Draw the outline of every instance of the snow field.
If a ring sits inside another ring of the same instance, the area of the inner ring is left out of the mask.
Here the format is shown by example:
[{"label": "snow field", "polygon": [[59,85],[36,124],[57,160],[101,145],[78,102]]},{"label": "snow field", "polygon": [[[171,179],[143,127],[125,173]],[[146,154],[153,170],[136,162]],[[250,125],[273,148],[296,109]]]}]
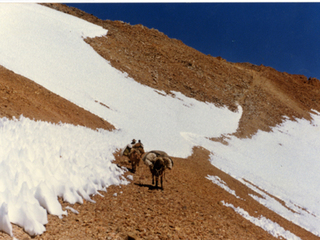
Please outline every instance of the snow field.
[{"label": "snow field", "polygon": [[[320,212],[318,207],[320,198],[319,191],[315,190],[319,188],[320,176],[317,171],[320,167],[319,159],[320,151],[320,141],[318,137],[320,133],[320,114],[314,110],[312,123],[304,119],[298,119],[294,121],[287,120],[283,123],[275,128],[269,133],[260,131],[250,139],[240,139],[230,136],[227,146],[219,143],[211,142],[202,139],[194,140],[199,144],[211,150],[211,163],[230,175],[237,179],[264,197],[259,199],[257,196],[251,196],[256,200],[270,209],[287,219],[320,237]],[[259,190],[258,187],[286,203],[284,206],[274,198]]]}]

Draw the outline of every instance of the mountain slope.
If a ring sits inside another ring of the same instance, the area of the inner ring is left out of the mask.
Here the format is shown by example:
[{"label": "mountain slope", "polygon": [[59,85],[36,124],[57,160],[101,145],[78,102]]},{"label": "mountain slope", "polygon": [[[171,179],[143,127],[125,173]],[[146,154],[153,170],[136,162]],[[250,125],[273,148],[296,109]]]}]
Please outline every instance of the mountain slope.
[{"label": "mountain slope", "polygon": [[[229,63],[222,59],[205,55],[185,45],[180,41],[170,39],[156,30],[148,30],[141,26],[133,26],[119,22],[106,21],[103,26],[109,30],[108,39],[102,38],[88,39],[87,42],[102,56],[111,62],[113,66],[128,73],[136,80],[149,86],[169,92],[173,90],[205,102],[212,102],[220,106],[227,105],[231,110],[235,110],[237,103],[243,107],[244,113],[239,126],[238,135],[242,137],[254,134],[258,129],[267,130],[281,122],[283,116],[310,118],[308,113],[312,108],[319,110],[319,95],[320,85],[317,80],[308,81],[306,77],[286,74],[264,66],[255,66],[248,64],[235,64]],[[305,99],[312,99],[311,102]]]},{"label": "mountain slope", "polygon": [[130,77],[141,83],[166,92],[178,91],[189,97],[202,101],[211,102],[220,106],[227,106],[232,110],[236,110],[237,103],[243,107],[243,115],[236,135],[240,137],[249,137],[260,129],[265,131],[282,122],[284,115],[293,118],[303,118],[310,119],[309,113],[311,109],[320,110],[320,82],[316,79],[309,79],[304,76],[279,72],[269,67],[253,65],[249,63],[231,63],[221,58],[203,54],[175,39],[171,39],[157,30],[147,28],[141,25],[132,25],[117,21],[103,21],[78,9],[56,4],[47,5],[81,18],[108,29],[107,39],[103,37],[86,40],[100,55],[109,61],[113,67],[128,73]]},{"label": "mountain slope", "polygon": [[[158,89],[180,91],[186,95],[200,100],[213,102],[219,105],[225,105],[234,110],[237,101],[244,107],[244,115],[238,132],[238,136],[249,136],[259,129],[267,130],[275,124],[279,123],[284,115],[292,117],[309,117],[309,109],[319,109],[317,95],[318,87],[310,87],[313,83],[317,84],[317,80],[308,81],[305,77],[288,75],[280,84],[274,80],[286,74],[279,73],[269,68],[255,66],[248,64],[231,64],[222,59],[206,56],[184,45],[180,41],[172,40],[155,30],[149,30],[141,26],[132,26],[119,22],[102,21],[80,11],[57,4],[54,7],[105,25],[109,31],[107,40],[103,38],[87,39],[90,44],[116,67],[125,71],[142,83]],[[103,200],[96,196],[97,204],[88,203],[77,207],[81,215],[72,215],[62,221],[52,218],[47,227],[49,231],[37,239],[71,239],[71,237],[93,239],[111,237],[116,235],[124,237],[133,233],[135,237],[171,239],[202,236],[207,238],[213,235],[217,238],[234,239],[244,238],[249,239],[272,239],[267,233],[239,216],[230,209],[221,206],[221,200],[227,200],[235,204],[240,204],[231,196],[205,179],[206,174],[218,175],[244,197],[248,195],[247,189],[229,176],[218,171],[207,162],[208,156],[204,150],[195,149],[195,153],[186,163],[185,159],[175,159],[177,168],[168,174],[167,186],[164,192],[149,190],[150,176],[147,169],[142,167],[139,182],[123,188],[123,195],[116,201],[112,194],[119,190],[112,187]],[[59,112],[61,107],[54,109],[55,104],[49,93],[13,113],[4,109],[3,116],[17,116],[20,112],[32,118],[55,122],[63,117],[65,121],[76,124],[84,118],[81,112],[78,120],[72,118],[77,113],[76,106],[68,106],[64,112],[75,111],[69,115]],[[256,210],[261,214],[277,222],[295,234],[306,239],[311,239],[315,236],[286,221],[249,199],[246,206],[241,206],[253,215]],[[21,91],[18,82],[13,89],[7,93],[11,98],[10,104],[17,108],[22,103],[13,98],[14,93]],[[90,127],[86,120],[81,123],[92,128],[102,126],[97,124],[103,120],[89,114],[94,122]],[[48,118],[50,114],[44,105],[35,105],[40,101],[46,103],[56,116],[55,120]],[[169,219],[174,222],[164,227],[158,226]],[[121,158],[117,156],[118,164],[128,166]],[[141,226],[137,226],[137,219],[141,219]],[[314,101],[308,101],[309,93]],[[150,205],[154,208],[154,212],[150,211]],[[146,216],[149,224],[143,221]],[[30,94],[27,99],[32,98],[34,94]],[[19,77],[12,75],[9,79]],[[191,228],[194,235],[190,235]],[[172,234],[166,237],[165,233]],[[147,48],[148,44],[153,46]]]}]

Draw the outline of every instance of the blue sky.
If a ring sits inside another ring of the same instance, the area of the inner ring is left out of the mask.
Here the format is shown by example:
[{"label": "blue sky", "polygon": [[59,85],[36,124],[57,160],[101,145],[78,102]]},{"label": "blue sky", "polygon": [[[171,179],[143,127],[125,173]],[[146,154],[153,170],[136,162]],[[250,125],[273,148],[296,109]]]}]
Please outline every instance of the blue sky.
[{"label": "blue sky", "polygon": [[121,20],[132,25],[141,24],[149,28],[155,28],[172,38],[179,39],[187,45],[196,49],[205,54],[209,54],[213,56],[220,56],[231,62],[249,62],[253,64],[273,67],[279,71],[294,74],[299,74],[320,79],[320,3],[213,3],[68,3],[69,6],[73,6],[102,19]]}]

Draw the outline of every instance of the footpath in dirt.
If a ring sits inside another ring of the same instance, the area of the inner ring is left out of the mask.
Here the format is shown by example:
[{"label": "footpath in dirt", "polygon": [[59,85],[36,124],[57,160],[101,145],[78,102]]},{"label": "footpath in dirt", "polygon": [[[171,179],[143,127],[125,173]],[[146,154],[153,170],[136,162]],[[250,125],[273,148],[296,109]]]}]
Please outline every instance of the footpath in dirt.
[{"label": "footpath in dirt", "polygon": [[[231,209],[223,205],[222,201],[243,208],[255,217],[263,215],[277,222],[290,231],[303,239],[318,239],[318,238],[298,227],[286,221],[248,197],[249,189],[211,165],[208,160],[209,152],[201,148],[195,148],[193,155],[186,159],[174,158],[174,166],[172,170],[167,170],[164,183],[164,190],[153,186],[149,169],[141,161],[136,173],[131,173],[129,161],[125,157],[121,157],[116,153],[116,163],[120,166],[129,168],[125,176],[132,175],[134,180],[128,185],[108,187],[108,191],[92,197],[95,203],[85,201],[84,204],[71,205],[60,200],[64,210],[68,205],[78,212],[77,214],[68,210],[68,215],[61,219],[55,216],[48,215],[49,222],[46,226],[46,232],[40,236],[32,238],[20,228],[13,224],[13,232],[15,237],[21,240],[32,239],[120,239],[238,239],[276,239],[262,229],[249,222]],[[241,199],[235,197],[205,178],[209,175],[218,176],[232,188],[236,189],[236,193]],[[0,233],[0,239],[12,239],[6,234]]]},{"label": "footpath in dirt", "polygon": [[[171,171],[167,170],[163,190],[151,186],[151,174],[148,168],[141,162],[135,175],[128,171],[126,175],[132,175],[134,180],[128,186],[110,186],[107,193],[102,193],[104,197],[97,195],[92,198],[97,203],[86,202],[82,205],[76,204],[71,207],[79,212],[79,214],[71,213],[62,219],[49,215],[49,222],[46,227],[48,231],[33,239],[166,239],[272,239],[272,237],[260,228],[255,226],[237,214],[233,210],[222,205],[221,199],[229,203],[232,197],[204,177],[207,173],[215,174],[208,161],[204,161],[208,153],[200,149],[196,149],[194,155],[188,159],[174,159],[174,166]],[[14,225],[14,235],[19,239],[32,239],[28,235]],[[119,165],[127,166],[130,170],[130,165],[125,157],[117,155],[116,158]],[[64,208],[71,205],[61,202]],[[0,236],[4,239],[11,239],[8,237]]]}]

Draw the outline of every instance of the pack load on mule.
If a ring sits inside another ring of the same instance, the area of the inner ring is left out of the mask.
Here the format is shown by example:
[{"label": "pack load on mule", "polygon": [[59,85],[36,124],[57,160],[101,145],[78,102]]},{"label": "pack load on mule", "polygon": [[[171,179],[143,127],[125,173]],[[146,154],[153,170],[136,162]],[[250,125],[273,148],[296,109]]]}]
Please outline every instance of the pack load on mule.
[{"label": "pack load on mule", "polygon": [[163,188],[163,180],[165,173],[165,171],[167,168],[171,170],[173,166],[173,161],[168,155],[166,152],[157,150],[153,150],[153,151],[148,152],[144,155],[142,159],[144,163],[148,166],[151,172],[152,176],[152,184],[154,184],[154,178],[156,181],[156,187],[158,187],[158,182],[160,177],[161,187],[162,190]]},{"label": "pack load on mule", "polygon": [[133,139],[131,143],[132,144],[129,144],[122,150],[121,155],[128,157],[132,165],[132,172],[135,173],[136,171],[136,167],[139,166],[140,161],[142,156],[145,152],[144,151],[143,145],[139,139],[137,144],[135,139]]},{"label": "pack load on mule", "polygon": [[124,148],[123,148],[121,152],[121,156],[125,156],[129,157],[130,151],[131,153],[132,148],[135,148],[139,150],[141,154],[144,154],[144,150],[143,145],[139,139],[137,143],[135,139],[134,138],[130,144],[129,144]]}]

